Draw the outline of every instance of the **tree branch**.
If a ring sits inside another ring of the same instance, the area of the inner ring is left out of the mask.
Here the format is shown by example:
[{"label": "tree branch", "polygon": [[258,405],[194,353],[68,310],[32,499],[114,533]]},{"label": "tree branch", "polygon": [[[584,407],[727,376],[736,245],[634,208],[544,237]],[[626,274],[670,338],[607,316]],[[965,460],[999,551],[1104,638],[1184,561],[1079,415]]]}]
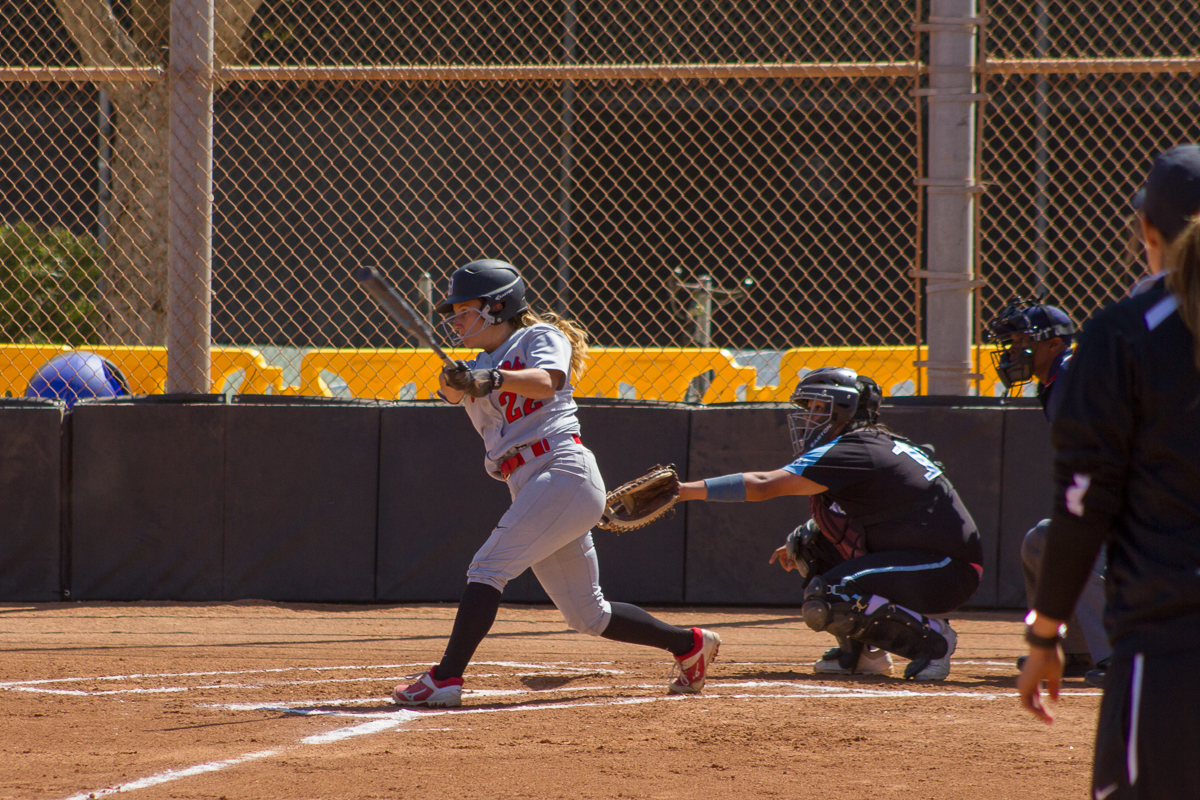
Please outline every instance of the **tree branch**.
[{"label": "tree branch", "polygon": [[113,15],[110,4],[105,0],[55,0],[60,19],[68,30],[80,51],[85,66],[116,66],[127,67],[156,65],[155,61],[141,51]]}]

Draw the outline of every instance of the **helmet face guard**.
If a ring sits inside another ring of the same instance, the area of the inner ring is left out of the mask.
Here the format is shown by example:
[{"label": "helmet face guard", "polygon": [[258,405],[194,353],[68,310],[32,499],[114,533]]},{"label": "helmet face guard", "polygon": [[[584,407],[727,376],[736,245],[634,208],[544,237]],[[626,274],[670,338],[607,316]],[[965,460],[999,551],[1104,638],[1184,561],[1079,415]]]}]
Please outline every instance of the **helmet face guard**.
[{"label": "helmet face guard", "polygon": [[800,409],[787,416],[794,452],[797,457],[838,437],[853,420],[861,420],[871,424],[876,422],[883,392],[875,381],[865,376],[860,377],[854,370],[843,367],[825,367],[807,373],[799,382],[789,400]]},{"label": "helmet face guard", "polygon": [[798,390],[790,399],[802,410],[788,414],[788,422],[794,453],[797,457],[810,450],[832,440],[850,419],[842,420],[837,412],[838,400],[827,390],[815,389],[811,391]]},{"label": "helmet face guard", "polygon": [[[1062,338],[1069,342],[1076,330],[1069,317],[1059,309],[1030,300],[1015,300],[1006,305],[992,321],[988,323],[985,333],[985,340],[996,345],[996,349],[990,354],[996,374],[1007,392],[1028,382],[1033,378],[1034,350],[1037,343],[1056,338]],[[1020,345],[1014,341],[1018,335],[1024,337]]]},{"label": "helmet face guard", "polygon": [[[467,338],[477,334],[493,324],[485,310],[470,308],[447,316],[439,323],[445,338],[455,347],[463,347]],[[464,321],[464,329],[461,334],[454,328],[454,322],[460,319]]]},{"label": "helmet face guard", "polygon": [[1034,363],[1034,349],[1030,346],[1019,346],[1011,343],[1007,348],[995,350],[990,354],[994,368],[1001,383],[1007,391],[1020,386],[1030,381],[1033,377]]}]

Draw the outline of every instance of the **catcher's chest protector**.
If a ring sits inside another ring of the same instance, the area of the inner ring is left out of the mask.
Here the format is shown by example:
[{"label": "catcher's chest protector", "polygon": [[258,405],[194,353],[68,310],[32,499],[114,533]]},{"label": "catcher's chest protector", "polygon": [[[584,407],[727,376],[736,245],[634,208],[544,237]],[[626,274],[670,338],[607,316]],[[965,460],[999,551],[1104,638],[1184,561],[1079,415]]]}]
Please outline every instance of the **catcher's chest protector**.
[{"label": "catcher's chest protector", "polygon": [[832,543],[846,560],[866,555],[865,540],[865,530],[847,515],[834,512],[830,506],[830,500],[823,495],[810,496],[810,513],[824,537]]}]

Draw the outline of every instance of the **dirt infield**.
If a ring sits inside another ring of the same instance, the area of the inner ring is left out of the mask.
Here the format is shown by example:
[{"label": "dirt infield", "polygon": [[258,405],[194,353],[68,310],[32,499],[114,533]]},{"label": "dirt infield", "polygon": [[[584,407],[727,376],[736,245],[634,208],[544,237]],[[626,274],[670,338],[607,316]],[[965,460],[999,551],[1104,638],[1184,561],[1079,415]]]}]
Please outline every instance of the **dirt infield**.
[{"label": "dirt infield", "polygon": [[698,624],[717,630],[725,641],[705,692],[699,697],[668,697],[669,659],[665,654],[568,632],[553,607],[505,606],[468,675],[464,709],[451,712],[398,711],[387,699],[392,687],[439,658],[453,618],[454,606],[327,606],[244,603],[222,604],[92,604],[0,605],[0,720],[0,798],[80,799],[122,791],[144,800],[164,798],[616,798],[774,797],[859,799],[1080,798],[1087,796],[1091,745],[1100,693],[1069,680],[1057,725],[1047,728],[1018,710],[1013,661],[1022,650],[1017,614],[965,614],[954,623],[961,635],[950,680],[922,686],[887,678],[833,679],[812,675],[810,665],[832,641],[811,631],[788,609],[666,609],[660,614],[675,624]]}]

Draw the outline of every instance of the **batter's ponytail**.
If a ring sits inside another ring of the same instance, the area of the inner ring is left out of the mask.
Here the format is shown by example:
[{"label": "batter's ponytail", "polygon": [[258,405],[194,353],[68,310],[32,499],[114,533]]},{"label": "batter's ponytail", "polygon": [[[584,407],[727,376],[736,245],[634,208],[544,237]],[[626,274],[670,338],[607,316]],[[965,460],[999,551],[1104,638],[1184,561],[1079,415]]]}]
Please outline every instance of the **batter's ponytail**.
[{"label": "batter's ponytail", "polygon": [[570,363],[571,380],[576,386],[583,375],[589,347],[588,342],[589,337],[586,331],[576,322],[549,311],[538,314],[529,309],[525,309],[517,314],[512,320],[518,329],[541,323],[555,326],[566,336],[572,347],[572,353]]},{"label": "batter's ponytail", "polygon": [[1178,299],[1178,311],[1183,321],[1194,337],[1194,360],[1196,367],[1200,370],[1200,214],[1190,220],[1185,228],[1172,243],[1167,262],[1171,268],[1166,277],[1167,285]]}]

